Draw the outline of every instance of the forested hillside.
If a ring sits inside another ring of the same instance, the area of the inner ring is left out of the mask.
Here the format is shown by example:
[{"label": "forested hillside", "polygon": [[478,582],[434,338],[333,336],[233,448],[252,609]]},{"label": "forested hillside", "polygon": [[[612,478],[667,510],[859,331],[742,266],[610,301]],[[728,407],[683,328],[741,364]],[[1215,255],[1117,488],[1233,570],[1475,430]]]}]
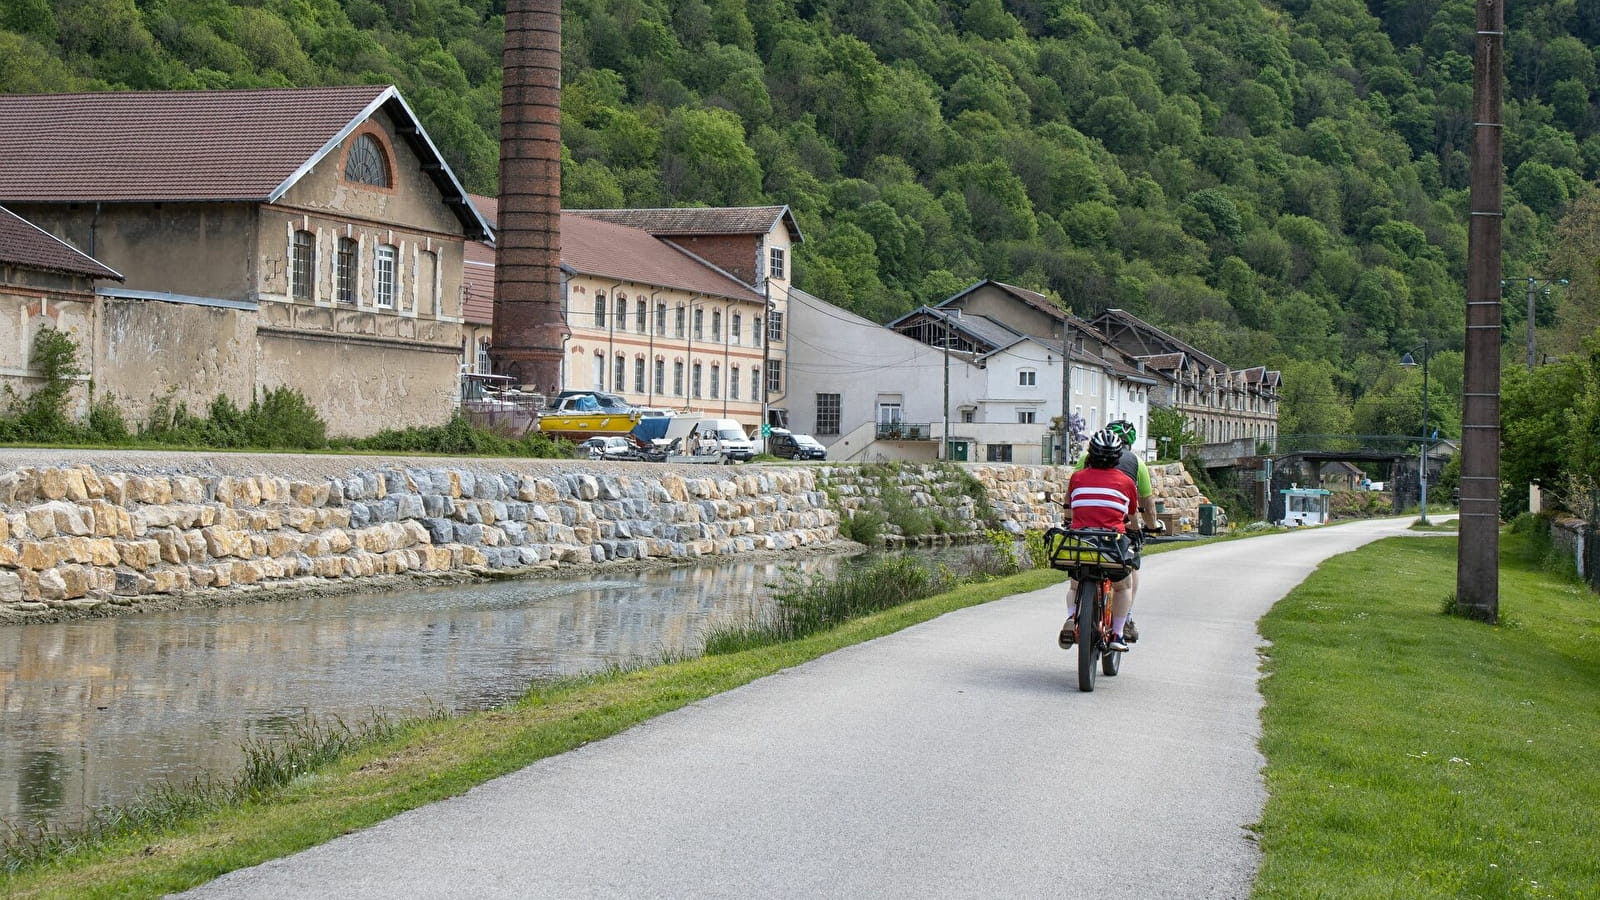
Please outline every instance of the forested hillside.
[{"label": "forested hillside", "polygon": [[[1051,292],[1083,316],[1112,305],[1132,310],[1233,363],[1282,367],[1290,400],[1282,432],[1416,433],[1421,395],[1394,360],[1426,338],[1434,349],[1434,408],[1446,435],[1455,431],[1465,268],[1474,0],[754,0],[566,0],[563,199],[568,207],[789,203],[808,238],[796,259],[801,287],[881,321],[987,276]],[[203,88],[396,82],[471,190],[495,192],[501,0],[5,0],[0,15],[0,92]],[[1506,279],[1511,357],[1520,352],[1523,275],[1572,277],[1540,310],[1550,350],[1571,349],[1582,335],[1554,325],[1600,299],[1582,241],[1562,255],[1562,221],[1600,171],[1600,5],[1570,0],[1528,0],[1508,7]]]}]

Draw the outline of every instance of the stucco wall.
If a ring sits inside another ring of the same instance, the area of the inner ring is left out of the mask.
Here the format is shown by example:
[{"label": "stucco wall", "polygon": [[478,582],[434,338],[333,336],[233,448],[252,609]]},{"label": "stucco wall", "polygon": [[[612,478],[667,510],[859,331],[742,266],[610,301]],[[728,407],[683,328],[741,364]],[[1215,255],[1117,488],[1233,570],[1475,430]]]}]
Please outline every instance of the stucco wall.
[{"label": "stucco wall", "polygon": [[386,428],[444,424],[452,413],[459,390],[459,347],[445,345],[443,353],[415,347],[331,338],[322,340],[295,333],[264,331],[258,335],[258,384],[264,389],[287,385],[301,390],[327,421],[329,435],[364,436]]},{"label": "stucco wall", "polygon": [[256,238],[256,207],[252,204],[204,203],[168,203],[164,204],[86,204],[14,205],[9,208],[47,231],[58,236],[125,276],[124,289],[166,292],[211,298],[250,299],[253,291]]},{"label": "stucco wall", "polygon": [[[67,294],[26,290],[18,286],[0,286],[0,384],[25,397],[42,383],[29,364],[33,340],[40,330],[47,327],[62,331],[82,346],[88,344],[95,329],[92,299],[81,293]],[[74,392],[70,408],[73,414],[82,414],[87,398],[87,376],[83,381],[83,388]],[[80,365],[87,368],[90,360],[83,358]]]},{"label": "stucco wall", "polygon": [[102,322],[95,354],[94,376],[99,390],[112,396],[132,426],[147,423],[153,406],[166,397],[185,404],[192,413],[201,414],[218,394],[225,394],[239,404],[248,404],[257,382],[255,337],[258,315],[252,311],[133,299],[107,299],[102,301]]}]

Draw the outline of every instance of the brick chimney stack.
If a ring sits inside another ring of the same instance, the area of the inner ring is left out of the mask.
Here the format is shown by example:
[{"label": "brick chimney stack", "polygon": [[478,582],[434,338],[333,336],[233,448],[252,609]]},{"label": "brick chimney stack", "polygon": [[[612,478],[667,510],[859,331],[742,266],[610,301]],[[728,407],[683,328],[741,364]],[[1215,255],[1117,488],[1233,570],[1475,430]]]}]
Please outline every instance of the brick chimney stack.
[{"label": "brick chimney stack", "polygon": [[508,0],[505,21],[494,314],[491,354],[495,372],[514,376],[520,383],[551,396],[560,389],[565,337],[570,333],[564,319],[560,262],[560,172],[561,0]]}]

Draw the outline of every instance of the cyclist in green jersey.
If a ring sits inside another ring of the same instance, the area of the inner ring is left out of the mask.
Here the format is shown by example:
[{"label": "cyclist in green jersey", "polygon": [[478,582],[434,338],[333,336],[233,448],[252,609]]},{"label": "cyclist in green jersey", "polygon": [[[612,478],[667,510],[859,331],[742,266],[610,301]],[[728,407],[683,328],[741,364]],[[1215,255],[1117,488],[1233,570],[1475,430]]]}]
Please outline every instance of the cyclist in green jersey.
[{"label": "cyclist in green jersey", "polygon": [[[1137,438],[1137,431],[1133,424],[1126,420],[1117,420],[1108,424],[1105,428],[1123,439],[1124,448],[1117,466],[1134,480],[1138,494],[1138,507],[1144,530],[1152,532],[1163,530],[1163,524],[1156,514],[1152,485],[1148,466],[1132,449]],[[1128,581],[1130,596],[1128,608],[1129,617],[1122,633],[1124,640],[1134,642],[1138,640],[1138,631],[1131,617],[1132,606],[1137,597],[1140,573],[1136,570],[1130,574]],[[1074,468],[1082,469],[1088,459],[1085,455],[1079,459]]]}]

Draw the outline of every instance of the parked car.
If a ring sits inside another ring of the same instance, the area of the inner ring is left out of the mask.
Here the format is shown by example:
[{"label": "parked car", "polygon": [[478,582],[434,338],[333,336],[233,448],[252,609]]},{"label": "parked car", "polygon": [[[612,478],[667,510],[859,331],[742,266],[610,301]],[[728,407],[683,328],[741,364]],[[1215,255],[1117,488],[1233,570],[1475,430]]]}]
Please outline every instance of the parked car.
[{"label": "parked car", "polygon": [[727,461],[748,461],[755,455],[755,443],[751,440],[737,421],[732,419],[701,419],[690,436],[691,452],[698,454],[719,454]]},{"label": "parked car", "polygon": [[592,459],[623,460],[639,460],[643,458],[639,446],[628,437],[616,435],[595,436],[580,443],[580,449]]},{"label": "parked car", "polygon": [[785,429],[773,428],[767,439],[767,450],[772,454],[783,458],[803,460],[819,460],[826,459],[827,452],[825,447],[808,434],[791,432]]}]

